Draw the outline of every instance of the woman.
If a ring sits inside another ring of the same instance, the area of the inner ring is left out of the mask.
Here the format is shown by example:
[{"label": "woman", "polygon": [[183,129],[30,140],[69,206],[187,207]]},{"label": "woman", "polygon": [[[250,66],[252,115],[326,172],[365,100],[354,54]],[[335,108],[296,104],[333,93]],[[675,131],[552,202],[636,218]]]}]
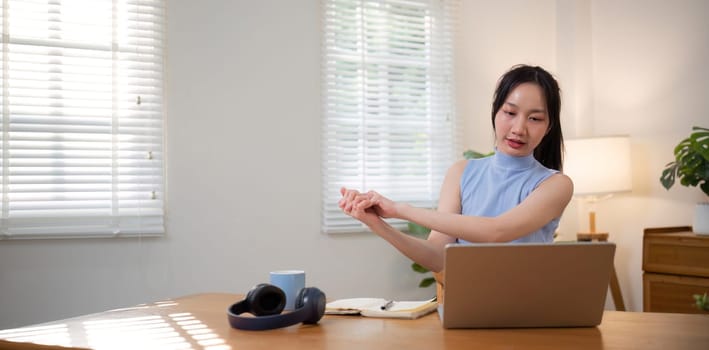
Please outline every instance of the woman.
[{"label": "woman", "polygon": [[[460,160],[448,170],[442,185],[437,210],[424,209],[393,201],[373,191],[363,193],[342,187],[339,206],[347,214],[359,220],[409,258],[434,272],[440,272],[443,267],[445,244],[459,242],[551,242],[560,217],[571,198],[573,191],[572,180],[561,173],[563,140],[560,122],[560,94],[558,84],[551,74],[539,67],[519,65],[504,74],[498,83],[492,104],[492,123],[495,135],[496,152],[493,156],[474,160]],[[385,222],[382,218],[397,218],[413,222],[432,229],[427,240],[416,238],[397,230]]]}]

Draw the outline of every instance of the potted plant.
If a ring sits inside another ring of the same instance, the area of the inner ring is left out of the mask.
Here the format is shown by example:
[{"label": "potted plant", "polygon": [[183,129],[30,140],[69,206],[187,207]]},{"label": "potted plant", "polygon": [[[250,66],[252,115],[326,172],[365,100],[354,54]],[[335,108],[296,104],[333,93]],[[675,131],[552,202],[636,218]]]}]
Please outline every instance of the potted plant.
[{"label": "potted plant", "polygon": [[[689,187],[699,187],[709,198],[709,129],[701,127],[694,126],[690,135],[681,141],[674,149],[675,160],[667,164],[662,172],[660,179],[663,186],[669,190],[678,178],[681,185]],[[697,203],[695,210],[693,226],[693,231],[698,234],[709,234],[709,202]]]},{"label": "potted plant", "polygon": [[698,294],[694,294],[693,297],[695,301],[695,306],[700,310],[705,311],[709,311],[709,299],[706,292],[702,295]]}]

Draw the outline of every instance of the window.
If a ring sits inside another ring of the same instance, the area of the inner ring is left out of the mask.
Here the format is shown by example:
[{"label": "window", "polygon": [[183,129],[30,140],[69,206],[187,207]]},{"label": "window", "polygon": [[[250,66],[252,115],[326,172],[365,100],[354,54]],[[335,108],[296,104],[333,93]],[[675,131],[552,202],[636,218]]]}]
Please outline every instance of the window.
[{"label": "window", "polygon": [[389,1],[359,0],[326,0],[324,4],[323,88],[322,181],[322,231],[329,233],[363,231],[363,226],[340,211],[337,205],[340,198],[339,188],[343,186],[365,191],[373,189],[393,199],[425,207],[435,207],[445,171],[454,161],[458,151],[453,98],[453,18],[456,2],[440,0],[393,0]]},{"label": "window", "polygon": [[82,237],[163,234],[164,181],[163,122],[163,77],[164,5],[162,0],[58,0],[28,1],[6,0],[1,4],[0,101],[0,179],[1,238]]}]

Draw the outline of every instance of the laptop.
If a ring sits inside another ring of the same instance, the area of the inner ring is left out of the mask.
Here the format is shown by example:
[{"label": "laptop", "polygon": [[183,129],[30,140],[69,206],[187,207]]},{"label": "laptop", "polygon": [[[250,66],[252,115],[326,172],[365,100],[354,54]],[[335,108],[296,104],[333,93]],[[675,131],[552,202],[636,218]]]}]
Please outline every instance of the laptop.
[{"label": "laptop", "polygon": [[531,243],[481,244],[463,245],[459,244],[446,246],[443,303],[438,310],[444,328],[523,328],[546,327],[592,327],[601,323],[614,259],[615,244],[608,242],[570,242],[546,244]]}]

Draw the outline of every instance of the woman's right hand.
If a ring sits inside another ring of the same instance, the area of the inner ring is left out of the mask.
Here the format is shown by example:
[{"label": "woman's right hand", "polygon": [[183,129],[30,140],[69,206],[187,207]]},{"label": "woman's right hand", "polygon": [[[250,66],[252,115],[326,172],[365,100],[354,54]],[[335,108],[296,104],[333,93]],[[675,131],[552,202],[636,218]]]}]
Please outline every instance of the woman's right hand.
[{"label": "woman's right hand", "polygon": [[357,204],[359,206],[373,208],[376,213],[381,217],[386,218],[400,218],[398,216],[397,203],[378,193],[374,191],[370,191],[363,195],[365,199],[364,199]]},{"label": "woman's right hand", "polygon": [[371,227],[374,224],[382,220],[382,219],[377,212],[376,208],[372,207],[367,194],[360,193],[359,191],[342,187],[340,191],[342,196],[338,204],[342,211],[346,214],[358,220]]},{"label": "woman's right hand", "polygon": [[357,190],[347,189],[343,187],[341,190],[342,198],[339,203],[340,208],[349,215],[351,211],[359,210],[372,211],[382,218],[398,218],[397,203],[374,191],[370,191],[366,193],[361,193]]}]

